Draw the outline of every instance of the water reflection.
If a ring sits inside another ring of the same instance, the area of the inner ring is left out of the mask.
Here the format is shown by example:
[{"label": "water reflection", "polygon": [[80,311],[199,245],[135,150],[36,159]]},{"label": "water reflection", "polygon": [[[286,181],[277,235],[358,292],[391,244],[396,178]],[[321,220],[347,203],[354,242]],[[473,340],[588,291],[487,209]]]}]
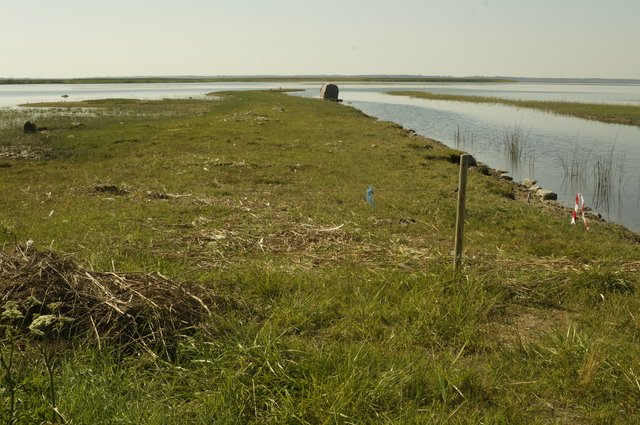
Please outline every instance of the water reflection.
[{"label": "water reflection", "polygon": [[67,95],[69,101],[77,101],[121,97],[125,98],[148,99],[203,97],[209,92],[220,91],[263,90],[267,89],[288,88],[294,89],[311,87],[310,83],[262,82],[249,82],[243,83],[229,82],[225,83],[129,83],[103,84],[37,84],[15,85],[0,85],[0,107],[14,107],[18,104],[40,102],[57,102],[63,100],[62,95]]},{"label": "water reflection", "polygon": [[435,93],[496,97],[520,100],[562,101],[573,102],[602,103],[629,104],[640,104],[640,84],[636,82],[620,81],[621,82],[593,83],[588,84],[576,82],[570,83],[550,83],[530,82],[491,84],[470,84],[427,86],[423,90]]}]

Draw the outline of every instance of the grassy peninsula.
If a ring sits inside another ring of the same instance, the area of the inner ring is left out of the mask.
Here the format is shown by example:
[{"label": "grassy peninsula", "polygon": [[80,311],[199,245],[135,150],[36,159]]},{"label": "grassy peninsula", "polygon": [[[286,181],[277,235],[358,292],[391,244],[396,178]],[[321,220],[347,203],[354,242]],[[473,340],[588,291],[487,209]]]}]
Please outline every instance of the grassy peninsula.
[{"label": "grassy peninsula", "polygon": [[[567,210],[532,199],[516,186],[473,167],[469,174],[463,272],[454,277],[451,270],[459,153],[389,122],[381,122],[345,105],[272,92],[218,93],[210,99],[144,101],[120,99],[52,104],[0,112],[0,240],[3,248],[0,257],[0,423],[149,424],[273,423],[322,424],[634,423],[640,414],[640,238],[618,225],[594,221],[589,231],[570,224]],[[47,130],[24,135],[21,125],[28,119]],[[370,186],[373,190],[372,204],[364,196]]]},{"label": "grassy peninsula", "polygon": [[387,93],[393,95],[438,100],[478,103],[487,103],[500,104],[523,108],[530,108],[558,114],[572,116],[585,119],[599,121],[607,123],[640,126],[640,106],[636,105],[627,105],[573,102],[548,101],[516,100],[484,96],[453,95],[445,94],[440,94],[418,91],[393,91]]}]

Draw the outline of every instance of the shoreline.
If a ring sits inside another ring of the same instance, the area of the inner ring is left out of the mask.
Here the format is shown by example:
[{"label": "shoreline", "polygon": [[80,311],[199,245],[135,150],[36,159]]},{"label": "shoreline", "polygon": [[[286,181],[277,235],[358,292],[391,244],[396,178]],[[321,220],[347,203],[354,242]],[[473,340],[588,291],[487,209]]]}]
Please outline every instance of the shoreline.
[{"label": "shoreline", "polygon": [[[574,207],[566,205],[555,199],[545,199],[546,194],[550,193],[556,196],[558,195],[551,190],[546,189],[537,185],[535,179],[531,185],[516,181],[510,176],[507,171],[497,168],[493,168],[489,165],[480,162],[476,162],[475,157],[470,152],[459,151],[461,155],[463,153],[471,156],[476,165],[470,165],[469,168],[475,168],[480,173],[486,176],[510,185],[517,191],[517,196],[514,196],[513,200],[526,201],[529,205],[534,204],[539,208],[558,211],[567,216],[567,220],[570,221]],[[640,231],[636,231],[620,223],[606,220],[600,213],[587,206],[585,209],[585,216],[589,222],[594,221],[617,227],[630,234],[630,238],[635,241],[640,243]],[[412,129],[406,128],[395,122],[402,129],[407,131],[410,137],[423,139],[432,143],[436,143],[446,149],[458,150],[440,141],[421,134]]]},{"label": "shoreline", "polygon": [[386,94],[397,96],[404,96],[432,100],[440,100],[457,102],[480,103],[498,104],[516,107],[534,109],[549,113],[574,117],[612,124],[626,125],[640,127],[640,105],[570,102],[550,101],[517,100],[495,97],[437,94],[428,92],[406,91],[391,91]]},{"label": "shoreline", "polygon": [[[99,104],[105,102],[116,102],[120,99],[115,99],[105,98],[74,102],[42,102],[30,104],[22,104],[17,106],[20,108],[52,108],[61,107],[65,108],[76,107],[84,107],[85,104],[92,102]],[[492,168],[489,164],[477,164],[488,168],[488,174],[511,184],[518,189],[524,189],[526,193],[530,193],[525,185],[521,182],[514,181],[505,171],[496,168]],[[614,221],[608,221],[599,213],[589,208],[586,214],[590,220],[609,223],[619,226],[635,235],[640,235],[640,231],[636,231]],[[397,127],[407,131],[409,136],[414,137],[419,137],[438,144],[445,149],[458,151],[457,149],[428,136],[419,134],[415,130],[403,127],[400,123],[393,122]],[[568,212],[569,216],[573,208],[556,200],[549,200],[541,199],[541,203],[548,206],[555,206]],[[2,153],[1,159],[9,159],[16,156],[5,149]],[[230,92],[216,92],[208,93],[204,96],[232,94],[243,92],[228,91]],[[378,120],[378,118],[374,116],[366,114],[355,107],[351,105],[345,105],[373,119]],[[125,99],[130,102],[145,102],[145,99]],[[278,90],[264,90],[275,93],[290,91],[286,89]],[[531,197],[540,198],[534,191]],[[175,99],[189,100],[189,97]],[[545,189],[539,186],[539,189],[543,190]],[[16,154],[18,158],[21,153]]]}]

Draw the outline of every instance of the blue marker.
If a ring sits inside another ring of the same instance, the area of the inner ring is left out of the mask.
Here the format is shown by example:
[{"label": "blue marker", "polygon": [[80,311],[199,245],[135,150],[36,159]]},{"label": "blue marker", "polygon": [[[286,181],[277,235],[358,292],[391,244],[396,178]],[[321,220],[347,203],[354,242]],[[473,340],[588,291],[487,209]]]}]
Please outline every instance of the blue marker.
[{"label": "blue marker", "polygon": [[374,190],[372,186],[369,186],[366,192],[366,199],[367,203],[373,207],[376,207],[375,202],[373,198],[374,192]]}]

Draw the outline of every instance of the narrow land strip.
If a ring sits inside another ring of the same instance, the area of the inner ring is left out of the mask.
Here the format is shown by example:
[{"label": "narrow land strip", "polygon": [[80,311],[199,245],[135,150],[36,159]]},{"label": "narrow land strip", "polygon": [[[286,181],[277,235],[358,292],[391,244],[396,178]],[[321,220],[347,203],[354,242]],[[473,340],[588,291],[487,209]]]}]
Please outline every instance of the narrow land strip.
[{"label": "narrow land strip", "polygon": [[487,103],[507,105],[522,108],[530,108],[558,114],[571,116],[608,123],[617,124],[640,126],[640,105],[628,105],[549,101],[517,100],[492,97],[460,95],[438,94],[420,91],[392,91],[387,94],[399,96],[406,96],[426,99],[478,103]]}]

